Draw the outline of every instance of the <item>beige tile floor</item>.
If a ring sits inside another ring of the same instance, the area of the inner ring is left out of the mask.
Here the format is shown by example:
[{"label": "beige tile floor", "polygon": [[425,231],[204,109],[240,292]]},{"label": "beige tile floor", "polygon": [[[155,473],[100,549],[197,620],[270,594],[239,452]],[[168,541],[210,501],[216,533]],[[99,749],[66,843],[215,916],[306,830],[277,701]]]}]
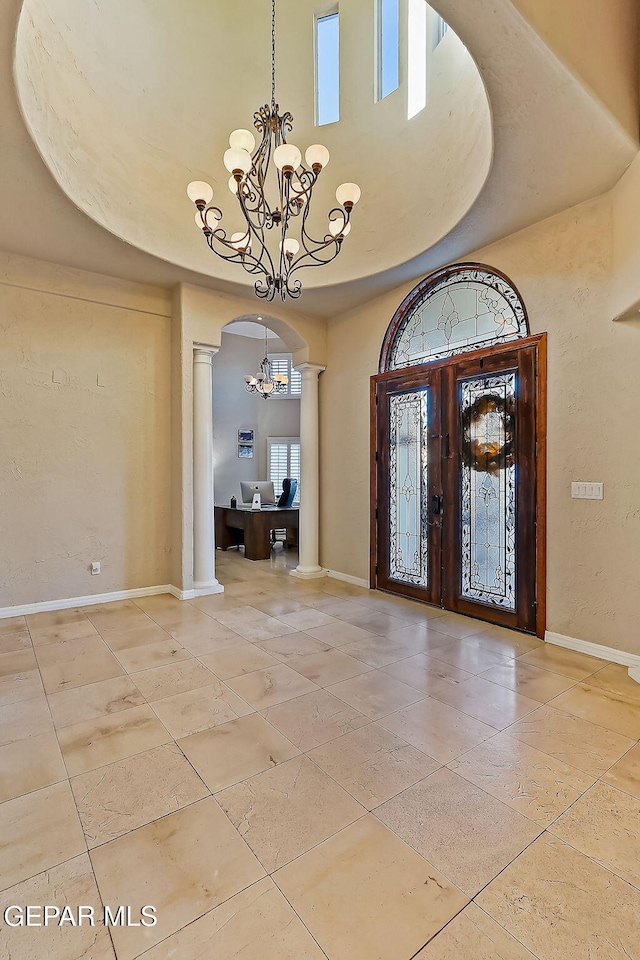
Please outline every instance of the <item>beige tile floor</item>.
[{"label": "beige tile floor", "polygon": [[0,927],[0,956],[23,960],[459,960],[640,960],[640,690],[623,668],[456,615],[332,580],[302,583],[287,576],[295,557],[278,552],[271,561],[252,563],[233,551],[217,556],[225,594],[183,603],[164,595],[0,621],[0,906],[38,904],[131,906],[134,921],[142,904],[156,905],[159,921],[155,927]]}]

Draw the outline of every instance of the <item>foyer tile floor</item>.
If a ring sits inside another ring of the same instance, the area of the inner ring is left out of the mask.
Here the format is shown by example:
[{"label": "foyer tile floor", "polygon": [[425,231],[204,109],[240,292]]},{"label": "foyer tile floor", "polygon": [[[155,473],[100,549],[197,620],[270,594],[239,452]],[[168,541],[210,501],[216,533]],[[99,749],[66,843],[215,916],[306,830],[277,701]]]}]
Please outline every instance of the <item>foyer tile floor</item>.
[{"label": "foyer tile floor", "polygon": [[[640,686],[629,680],[625,669],[475,621],[332,580],[301,583],[287,576],[293,555],[253,564],[234,552],[216,555],[225,594],[182,603],[166,595],[0,621],[0,904],[95,906],[96,926],[12,927],[0,921],[0,956],[22,960],[381,960],[640,960]],[[130,906],[134,922],[143,904],[157,907],[157,926],[105,927],[100,923],[104,906]]]}]

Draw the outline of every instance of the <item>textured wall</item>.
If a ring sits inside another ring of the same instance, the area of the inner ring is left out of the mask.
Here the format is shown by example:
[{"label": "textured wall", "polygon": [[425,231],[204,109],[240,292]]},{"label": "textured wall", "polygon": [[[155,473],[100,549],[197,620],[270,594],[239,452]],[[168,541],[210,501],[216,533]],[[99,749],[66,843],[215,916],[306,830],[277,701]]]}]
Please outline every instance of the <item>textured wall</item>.
[{"label": "textured wall", "polygon": [[612,191],[613,215],[613,283],[610,313],[613,318],[622,317],[636,320],[640,319],[640,231],[638,227],[640,220],[640,153]]},{"label": "textured wall", "polygon": [[[637,412],[640,401],[640,324],[612,322],[609,310],[611,274],[611,197],[579,206],[469,256],[505,271],[519,287],[529,311],[532,333],[548,331],[549,365],[548,630],[640,654],[640,615],[637,578],[640,565],[640,458],[640,422]],[[368,577],[369,377],[376,372],[379,348],[389,319],[409,288],[403,287],[359,310],[335,319],[330,326],[327,370],[321,378],[322,422],[322,565],[361,577]],[[571,480],[605,481],[604,502],[570,500]]]},{"label": "textured wall", "polygon": [[[151,294],[144,288],[57,267],[20,260],[12,264],[3,256],[0,293],[0,607],[166,583],[169,579],[170,319],[156,312],[169,310],[165,291]],[[102,575],[91,577],[88,567],[92,560],[102,561]]]},{"label": "textured wall", "polygon": [[514,4],[552,50],[582,79],[616,116],[621,125],[635,138],[638,133],[638,115],[639,99],[638,70],[640,15],[637,0],[522,0],[513,0]]}]

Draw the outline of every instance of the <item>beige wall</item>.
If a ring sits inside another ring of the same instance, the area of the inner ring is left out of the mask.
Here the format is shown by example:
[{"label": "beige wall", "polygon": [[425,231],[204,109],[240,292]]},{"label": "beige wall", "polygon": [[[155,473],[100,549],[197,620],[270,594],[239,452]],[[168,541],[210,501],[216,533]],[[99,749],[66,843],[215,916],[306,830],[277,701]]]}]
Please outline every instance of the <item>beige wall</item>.
[{"label": "beige wall", "polygon": [[[0,607],[163,584],[169,582],[170,304],[166,291],[0,254]],[[91,576],[88,565],[96,559],[102,563],[101,576]]]},{"label": "beige wall", "polygon": [[584,81],[616,117],[622,126],[636,139],[638,133],[638,114],[639,98],[638,65],[640,22],[638,0],[540,0],[514,0],[514,4],[542,38],[579,78]]},{"label": "beige wall", "polygon": [[[549,365],[548,630],[640,654],[640,612],[637,581],[640,564],[640,459],[636,453],[640,446],[640,377],[640,323],[612,323],[610,311],[611,281],[611,196],[574,208],[469,256],[505,271],[520,289],[529,311],[532,333],[548,331]],[[327,369],[321,379],[322,427],[322,565],[359,577],[368,577],[369,533],[369,377],[376,372],[380,346],[387,324],[409,287],[404,286],[358,310],[334,319],[330,324]],[[571,501],[571,480],[604,481],[604,502]]]},{"label": "beige wall", "polygon": [[640,319],[640,154],[639,154],[612,192],[613,214],[612,230],[613,238],[613,279],[611,305],[611,316],[615,319]]}]

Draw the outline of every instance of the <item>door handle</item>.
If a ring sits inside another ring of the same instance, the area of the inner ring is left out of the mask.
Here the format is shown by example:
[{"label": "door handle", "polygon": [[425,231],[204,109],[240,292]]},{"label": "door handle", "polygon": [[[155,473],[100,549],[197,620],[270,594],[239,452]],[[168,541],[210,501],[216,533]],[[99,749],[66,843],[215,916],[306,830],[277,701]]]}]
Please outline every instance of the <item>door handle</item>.
[{"label": "door handle", "polygon": [[437,515],[441,514],[443,511],[443,497],[437,494],[433,494],[431,502],[431,510],[432,514]]}]

